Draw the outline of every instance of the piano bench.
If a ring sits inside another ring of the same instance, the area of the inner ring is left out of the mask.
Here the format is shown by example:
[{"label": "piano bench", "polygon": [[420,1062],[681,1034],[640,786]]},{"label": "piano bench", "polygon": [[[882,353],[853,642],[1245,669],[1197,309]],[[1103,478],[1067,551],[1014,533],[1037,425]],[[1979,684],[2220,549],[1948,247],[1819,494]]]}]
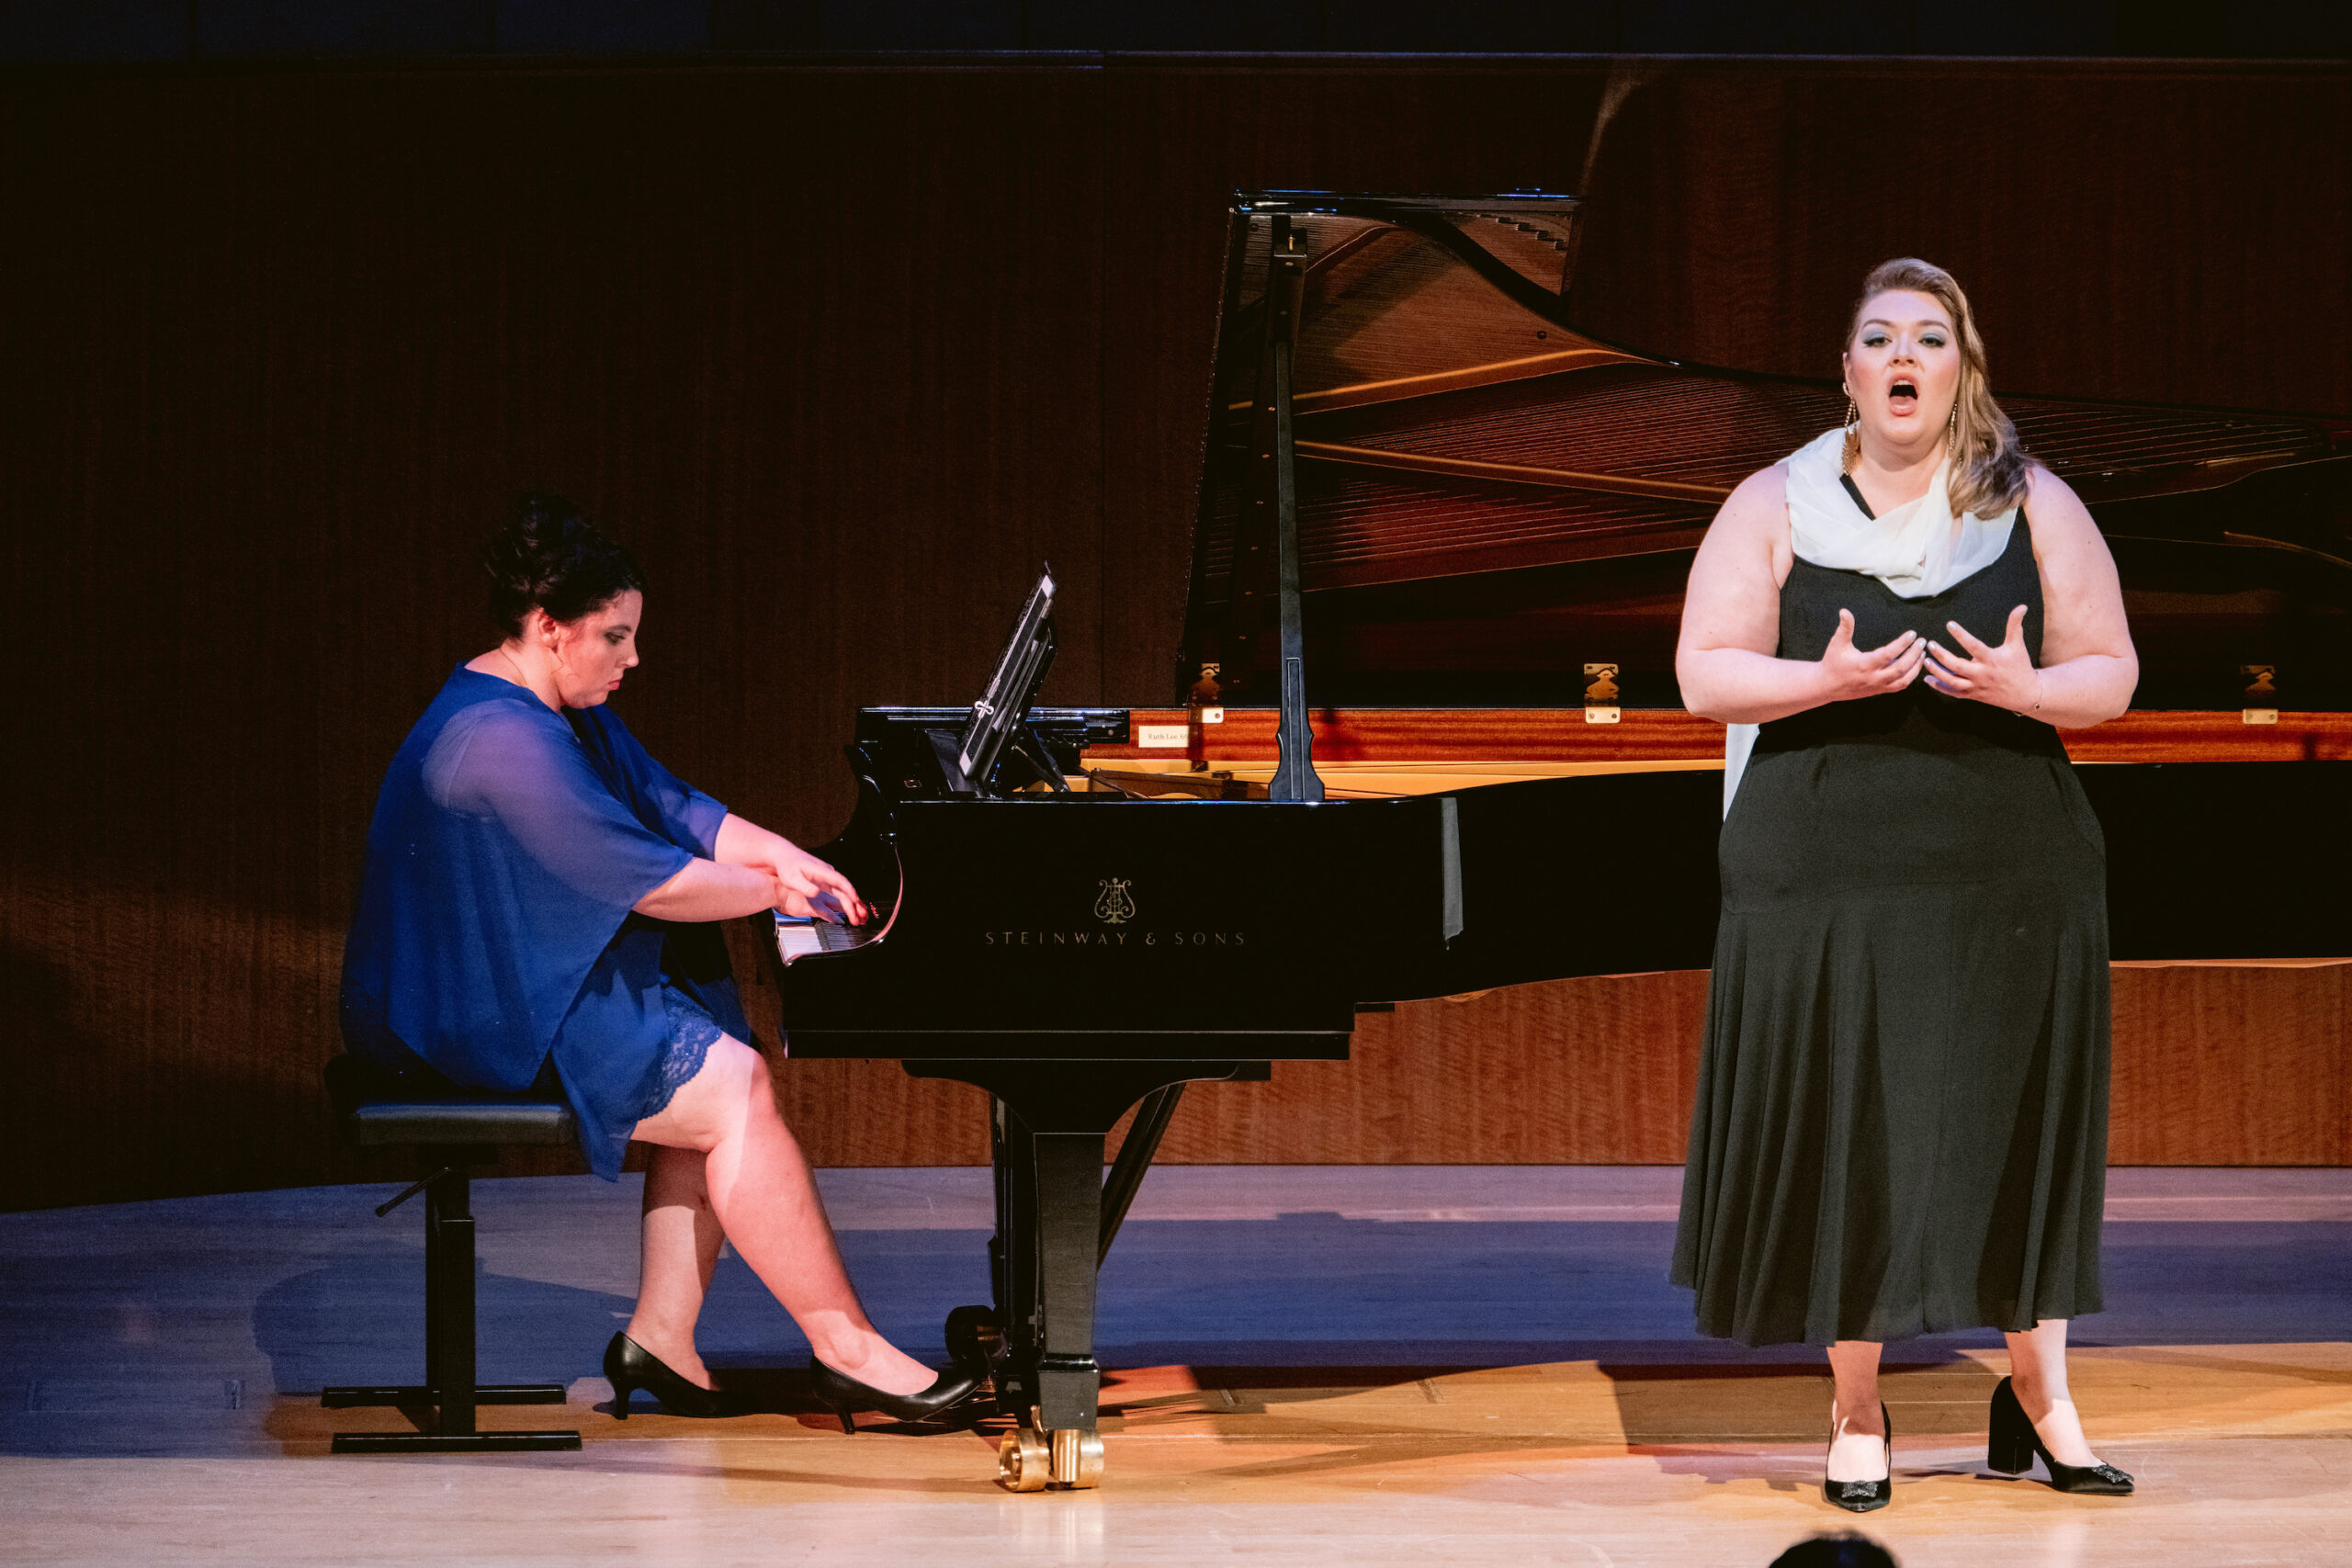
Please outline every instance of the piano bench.
[{"label": "piano bench", "polygon": [[424,1089],[389,1076],[361,1059],[345,1054],[328,1062],[325,1076],[342,1134],[361,1147],[410,1146],[417,1150],[421,1179],[377,1210],[379,1218],[421,1193],[425,1201],[425,1381],[422,1385],[326,1388],[321,1397],[325,1409],[389,1405],[433,1411],[415,1432],[337,1432],[331,1447],[338,1454],[579,1450],[582,1441],[576,1430],[481,1431],[475,1421],[481,1404],[563,1404],[563,1384],[480,1385],[476,1382],[477,1342],[474,1223],[470,1211],[471,1168],[492,1163],[503,1145],[571,1145],[575,1136],[572,1112],[559,1096],[529,1092],[518,1095]]}]

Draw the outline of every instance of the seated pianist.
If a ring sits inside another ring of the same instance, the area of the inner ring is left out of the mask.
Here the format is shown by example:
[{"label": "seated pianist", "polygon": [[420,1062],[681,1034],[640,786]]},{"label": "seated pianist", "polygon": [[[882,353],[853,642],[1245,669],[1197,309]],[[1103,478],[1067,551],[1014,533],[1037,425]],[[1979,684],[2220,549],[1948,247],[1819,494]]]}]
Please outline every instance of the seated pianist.
[{"label": "seated pianist", "polygon": [[379,795],[342,977],[341,1018],[348,1048],[395,1078],[424,1090],[558,1089],[574,1111],[583,1154],[597,1175],[615,1180],[631,1138],[654,1146],[644,1187],[641,1286],[633,1317],[605,1356],[619,1417],[639,1387],[679,1415],[728,1414],[695,1350],[695,1324],[722,1240],[729,1239],[810,1341],[813,1391],[848,1425],[858,1408],[914,1419],[961,1402],[978,1382],[972,1371],[935,1372],[892,1346],[872,1325],[850,1283],[808,1165],[778,1111],[734,987],[716,922],[778,907],[788,915],[863,920],[866,907],[835,869],[679,780],[647,752],[605,703],[636,664],[645,585],[635,559],[559,497],[534,494],[482,552],[501,644],[455,670],[396,753]]}]

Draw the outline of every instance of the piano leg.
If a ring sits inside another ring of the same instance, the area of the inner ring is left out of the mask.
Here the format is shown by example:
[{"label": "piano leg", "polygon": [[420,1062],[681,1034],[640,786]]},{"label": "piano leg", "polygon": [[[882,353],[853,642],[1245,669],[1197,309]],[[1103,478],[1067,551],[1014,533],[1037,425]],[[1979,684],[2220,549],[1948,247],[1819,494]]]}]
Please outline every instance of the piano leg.
[{"label": "piano leg", "polygon": [[[1038,1199],[1037,1257],[1046,1314],[1035,1380],[1039,1428],[1052,1434],[1054,1481],[1065,1486],[1094,1485],[1101,1470],[1101,1442],[1095,1435],[1102,1371],[1092,1351],[1104,1144],[1102,1134],[1033,1134]],[[1091,1464],[1087,1463],[1083,1450],[1091,1450]]]},{"label": "piano leg", "polygon": [[[1102,1371],[1093,1350],[1098,1269],[1116,1227],[1111,1207],[1123,1217],[1177,1102],[1174,1089],[1184,1082],[1231,1077],[1240,1067],[1238,1062],[1015,1063],[908,1060],[910,1075],[969,1082],[990,1091],[997,1224],[990,1249],[997,1321],[1004,1348],[996,1369],[998,1413],[1019,1423],[1000,1449],[1000,1479],[1014,1491],[1098,1485],[1104,1465],[1097,1428]],[[1147,1099],[1112,1181],[1112,1201],[1106,1205],[1104,1159],[1107,1134],[1128,1108]],[[950,1346],[962,1337],[953,1325],[970,1321],[961,1308],[951,1320]]]},{"label": "piano leg", "polygon": [[[1099,1133],[1036,1133],[1000,1100],[996,1106],[999,1234],[991,1249],[996,1262],[999,1314],[1008,1349],[1000,1376],[999,1412],[1012,1415],[1050,1448],[1050,1475],[1055,1485],[1082,1487],[1096,1484],[1101,1472],[1101,1446],[1096,1427],[1101,1371],[1093,1354],[1093,1325],[1101,1218],[1104,1135]],[[1032,1464],[1012,1464],[1007,1457],[1008,1483],[1017,1470],[1035,1473]]]}]

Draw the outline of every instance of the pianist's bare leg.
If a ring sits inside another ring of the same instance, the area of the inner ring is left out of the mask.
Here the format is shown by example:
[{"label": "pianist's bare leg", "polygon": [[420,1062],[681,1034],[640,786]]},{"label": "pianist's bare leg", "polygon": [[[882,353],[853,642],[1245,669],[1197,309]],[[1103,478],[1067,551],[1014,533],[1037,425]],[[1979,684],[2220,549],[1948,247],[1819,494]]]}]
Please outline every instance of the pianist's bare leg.
[{"label": "pianist's bare leg", "polygon": [[[872,1326],[849,1281],[808,1167],[775,1106],[766,1065],[754,1049],[729,1035],[711,1044],[702,1070],[677,1091],[662,1111],[638,1123],[632,1135],[639,1141],[701,1153],[710,1207],[724,1235],[799,1325],[819,1359],[850,1377],[888,1393],[911,1393],[931,1386],[937,1373],[893,1347]],[[671,1278],[700,1268],[694,1247],[664,1245],[658,1258],[649,1247],[647,1273],[662,1270],[664,1297],[674,1301],[691,1288],[699,1303],[699,1278]],[[667,1361],[666,1347],[638,1340],[647,1350]]]},{"label": "pianist's bare leg", "polygon": [[705,1154],[680,1146],[654,1145],[644,1185],[642,1267],[635,1313],[626,1331],[630,1338],[678,1374],[705,1388],[713,1384],[695,1350],[695,1329],[725,1235],[707,1192]]}]

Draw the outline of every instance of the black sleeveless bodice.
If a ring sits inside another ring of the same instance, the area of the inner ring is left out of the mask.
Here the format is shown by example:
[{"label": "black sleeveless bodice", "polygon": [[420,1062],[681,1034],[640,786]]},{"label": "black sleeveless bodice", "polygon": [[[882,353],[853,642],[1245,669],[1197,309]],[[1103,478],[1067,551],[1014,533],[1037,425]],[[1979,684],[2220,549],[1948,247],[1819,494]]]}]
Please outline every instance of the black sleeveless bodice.
[{"label": "black sleeveless bodice", "polygon": [[[1724,824],[1720,853],[1723,903],[1675,1266],[1677,1281],[1695,1287],[1702,1330],[1754,1343],[1888,1338],[1981,1325],[2014,1329],[2097,1308],[2106,1129],[2108,1026],[2104,851],[2098,827],[2051,726],[1930,689],[1923,678],[1902,692],[1824,706],[1763,726]],[[2030,526],[2022,512],[1999,558],[1938,596],[1904,600],[1870,577],[1796,560],[1780,595],[1780,657],[1817,660],[1849,609],[1858,648],[1881,647],[1907,627],[1957,650],[1948,621],[1997,645],[2016,605],[2029,607],[2023,633],[2038,662],[2042,605]]]},{"label": "black sleeveless bodice", "polygon": [[[2098,822],[2075,779],[2055,729],[2036,720],[1933,690],[1923,676],[1901,692],[1826,705],[1762,726],[1725,822],[1721,857],[1727,908],[1757,908],[1846,886],[1903,882],[1973,882],[2021,856],[2093,857],[2080,869],[2104,886],[2103,846]],[[1904,600],[1871,576],[1795,561],[1781,589],[1780,657],[1817,660],[1834,635],[1841,607],[1854,613],[1857,648],[1880,648],[1907,628],[1962,652],[1947,624],[1955,621],[1989,644],[2000,641],[2014,606],[2028,606],[2023,636],[2038,662],[2042,599],[2029,524],[2021,514],[2000,558],[1939,595]]]},{"label": "black sleeveless bodice", "polygon": [[[1781,591],[1778,657],[1817,661],[1836,633],[1841,607],[1855,616],[1854,646],[1866,650],[1884,646],[1907,629],[1964,655],[1966,650],[1950,632],[1948,623],[1956,622],[1987,643],[2000,643],[2015,606],[2027,606],[2023,635],[2029,654],[2039,665],[2042,619],[2042,592],[2028,520],[2021,510],[2004,551],[1996,560],[1938,595],[1913,599],[1901,598],[1874,578],[1795,560]],[[2045,725],[1935,691],[1921,679],[1901,693],[1827,705],[1764,726],[1758,741],[1780,748],[1814,743],[1842,735],[1887,735],[1905,730],[1907,742],[1936,747],[1939,736],[1969,737],[2012,750],[2026,749],[2045,755],[2064,755],[2055,732]]]}]

